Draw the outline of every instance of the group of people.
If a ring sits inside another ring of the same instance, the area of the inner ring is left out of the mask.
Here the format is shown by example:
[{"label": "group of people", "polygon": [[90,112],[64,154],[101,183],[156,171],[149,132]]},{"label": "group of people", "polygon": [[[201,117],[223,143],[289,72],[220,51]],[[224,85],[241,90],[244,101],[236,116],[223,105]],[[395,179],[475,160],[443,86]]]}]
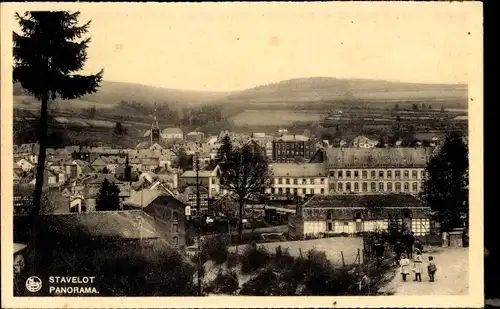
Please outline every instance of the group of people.
[{"label": "group of people", "polygon": [[[410,269],[416,275],[414,281],[422,282],[422,275],[424,267],[423,264],[424,264],[422,256],[422,253],[420,249],[415,249],[415,256],[413,260],[413,265],[412,270],[411,267],[411,262],[409,258],[406,253],[402,253],[399,262],[401,270],[401,273],[403,281],[407,281],[407,276],[411,274]],[[437,268],[433,260],[433,256],[428,256],[427,271],[430,280],[432,283],[435,279],[435,275]]]}]

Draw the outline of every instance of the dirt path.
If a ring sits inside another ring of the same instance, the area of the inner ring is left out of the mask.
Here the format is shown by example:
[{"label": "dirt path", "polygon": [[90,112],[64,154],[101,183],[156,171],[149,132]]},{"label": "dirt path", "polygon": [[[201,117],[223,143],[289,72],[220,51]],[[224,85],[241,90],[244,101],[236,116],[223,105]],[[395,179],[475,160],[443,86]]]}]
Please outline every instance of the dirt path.
[{"label": "dirt path", "polygon": [[422,254],[424,261],[428,262],[428,256],[432,255],[438,268],[435,282],[429,282],[425,264],[424,272],[422,275],[422,282],[414,282],[413,274],[410,275],[410,280],[403,282],[399,273],[399,269],[396,270],[396,275],[391,282],[380,290],[380,292],[396,295],[464,295],[468,293],[469,274],[468,273],[468,248],[436,248],[435,252]]}]

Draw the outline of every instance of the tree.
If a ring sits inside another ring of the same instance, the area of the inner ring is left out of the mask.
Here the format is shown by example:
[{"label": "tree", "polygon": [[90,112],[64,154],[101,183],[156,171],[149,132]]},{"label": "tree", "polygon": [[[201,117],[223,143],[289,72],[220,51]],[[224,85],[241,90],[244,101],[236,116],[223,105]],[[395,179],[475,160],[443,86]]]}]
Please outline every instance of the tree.
[{"label": "tree", "polygon": [[65,100],[75,99],[84,95],[96,92],[102,80],[103,71],[93,75],[81,75],[76,73],[83,68],[87,58],[86,51],[91,38],[80,39],[87,32],[90,25],[90,21],[81,26],[78,25],[79,12],[71,13],[67,11],[36,11],[26,12],[22,15],[16,13],[15,17],[21,27],[21,35],[13,31],[13,55],[14,59],[13,78],[13,83],[20,83],[23,88],[41,102],[40,117],[39,152],[34,197],[34,206],[31,213],[32,224],[40,212],[47,143],[48,117],[48,101],[58,98]]},{"label": "tree", "polygon": [[228,160],[227,156],[233,153],[233,148],[231,138],[228,136],[230,135],[226,135],[222,138],[221,145],[218,150],[216,155],[215,162],[217,164],[224,162]]},{"label": "tree", "polygon": [[114,183],[110,183],[106,177],[100,187],[97,199],[96,206],[96,211],[109,211],[120,210],[120,204],[119,195],[120,191],[118,187]]},{"label": "tree", "polygon": [[271,181],[270,172],[266,158],[259,152],[254,152],[249,145],[234,149],[230,147],[231,141],[229,137],[226,138],[223,141],[219,155],[220,179],[221,188],[225,189],[234,194],[237,198],[239,209],[239,238],[241,243],[243,228],[243,216],[246,202],[251,198],[260,198],[265,188]]},{"label": "tree", "polygon": [[412,107],[413,111],[418,111],[419,107],[418,104],[413,104]]},{"label": "tree", "polygon": [[184,148],[180,148],[178,152],[176,153],[177,159],[177,164],[179,168],[185,171],[186,170],[192,170],[194,165],[194,163],[193,156],[187,154]]},{"label": "tree", "polygon": [[428,175],[424,181],[422,191],[420,195],[422,201],[437,213],[437,218],[441,225],[443,232],[449,232],[452,228],[461,227],[463,222],[462,217],[468,215],[469,206],[468,201],[468,146],[464,143],[462,134],[459,132],[452,132],[446,136],[444,143],[439,153],[432,157],[428,163],[426,170]]},{"label": "tree", "polygon": [[125,129],[121,123],[122,122],[116,122],[113,135],[114,134],[115,136],[119,136],[126,135],[127,133],[126,127]]}]

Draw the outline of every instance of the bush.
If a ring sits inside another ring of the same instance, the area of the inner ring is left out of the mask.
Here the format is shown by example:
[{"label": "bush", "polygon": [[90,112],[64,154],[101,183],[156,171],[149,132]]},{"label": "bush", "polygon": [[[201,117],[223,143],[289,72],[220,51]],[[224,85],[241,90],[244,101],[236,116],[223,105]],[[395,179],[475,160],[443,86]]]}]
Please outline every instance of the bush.
[{"label": "bush", "polygon": [[263,247],[258,247],[254,244],[245,247],[242,253],[241,260],[241,271],[246,274],[252,273],[260,269],[266,265],[270,261],[271,257],[270,253]]},{"label": "bush", "polygon": [[228,246],[230,245],[230,241],[228,237],[224,235],[218,235],[206,238],[201,245],[201,250],[202,264],[208,260],[212,260],[217,266],[227,261],[229,253],[228,250]]},{"label": "bush", "polygon": [[238,291],[239,287],[239,283],[237,275],[234,271],[227,273],[219,273],[212,283],[207,287],[206,291],[210,293],[221,294],[234,294]]}]

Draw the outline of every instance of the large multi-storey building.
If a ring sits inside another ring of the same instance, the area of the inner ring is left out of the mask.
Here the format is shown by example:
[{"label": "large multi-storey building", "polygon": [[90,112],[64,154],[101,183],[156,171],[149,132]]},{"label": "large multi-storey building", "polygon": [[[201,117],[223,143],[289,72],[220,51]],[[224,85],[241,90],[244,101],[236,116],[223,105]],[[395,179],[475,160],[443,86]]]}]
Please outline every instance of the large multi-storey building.
[{"label": "large multi-storey building", "polygon": [[322,162],[328,170],[329,178],[329,194],[357,193],[364,194],[387,193],[402,193],[417,194],[421,189],[422,183],[426,176],[425,171],[426,165],[432,154],[432,149],[428,148],[378,148],[372,149],[350,148],[333,148],[325,150],[319,150],[311,160],[311,162]]},{"label": "large multi-storey building", "polygon": [[297,135],[285,135],[273,141],[272,150],[272,160],[276,162],[293,162],[299,160],[303,160],[308,161],[312,158],[316,151],[316,143],[307,137],[303,135]]},{"label": "large multi-storey building", "polygon": [[323,164],[305,163],[274,163],[269,166],[272,173],[273,182],[271,186],[266,189],[266,193],[278,196],[283,196],[287,195],[292,196],[301,196],[301,197],[318,194],[328,194],[328,174]]}]

